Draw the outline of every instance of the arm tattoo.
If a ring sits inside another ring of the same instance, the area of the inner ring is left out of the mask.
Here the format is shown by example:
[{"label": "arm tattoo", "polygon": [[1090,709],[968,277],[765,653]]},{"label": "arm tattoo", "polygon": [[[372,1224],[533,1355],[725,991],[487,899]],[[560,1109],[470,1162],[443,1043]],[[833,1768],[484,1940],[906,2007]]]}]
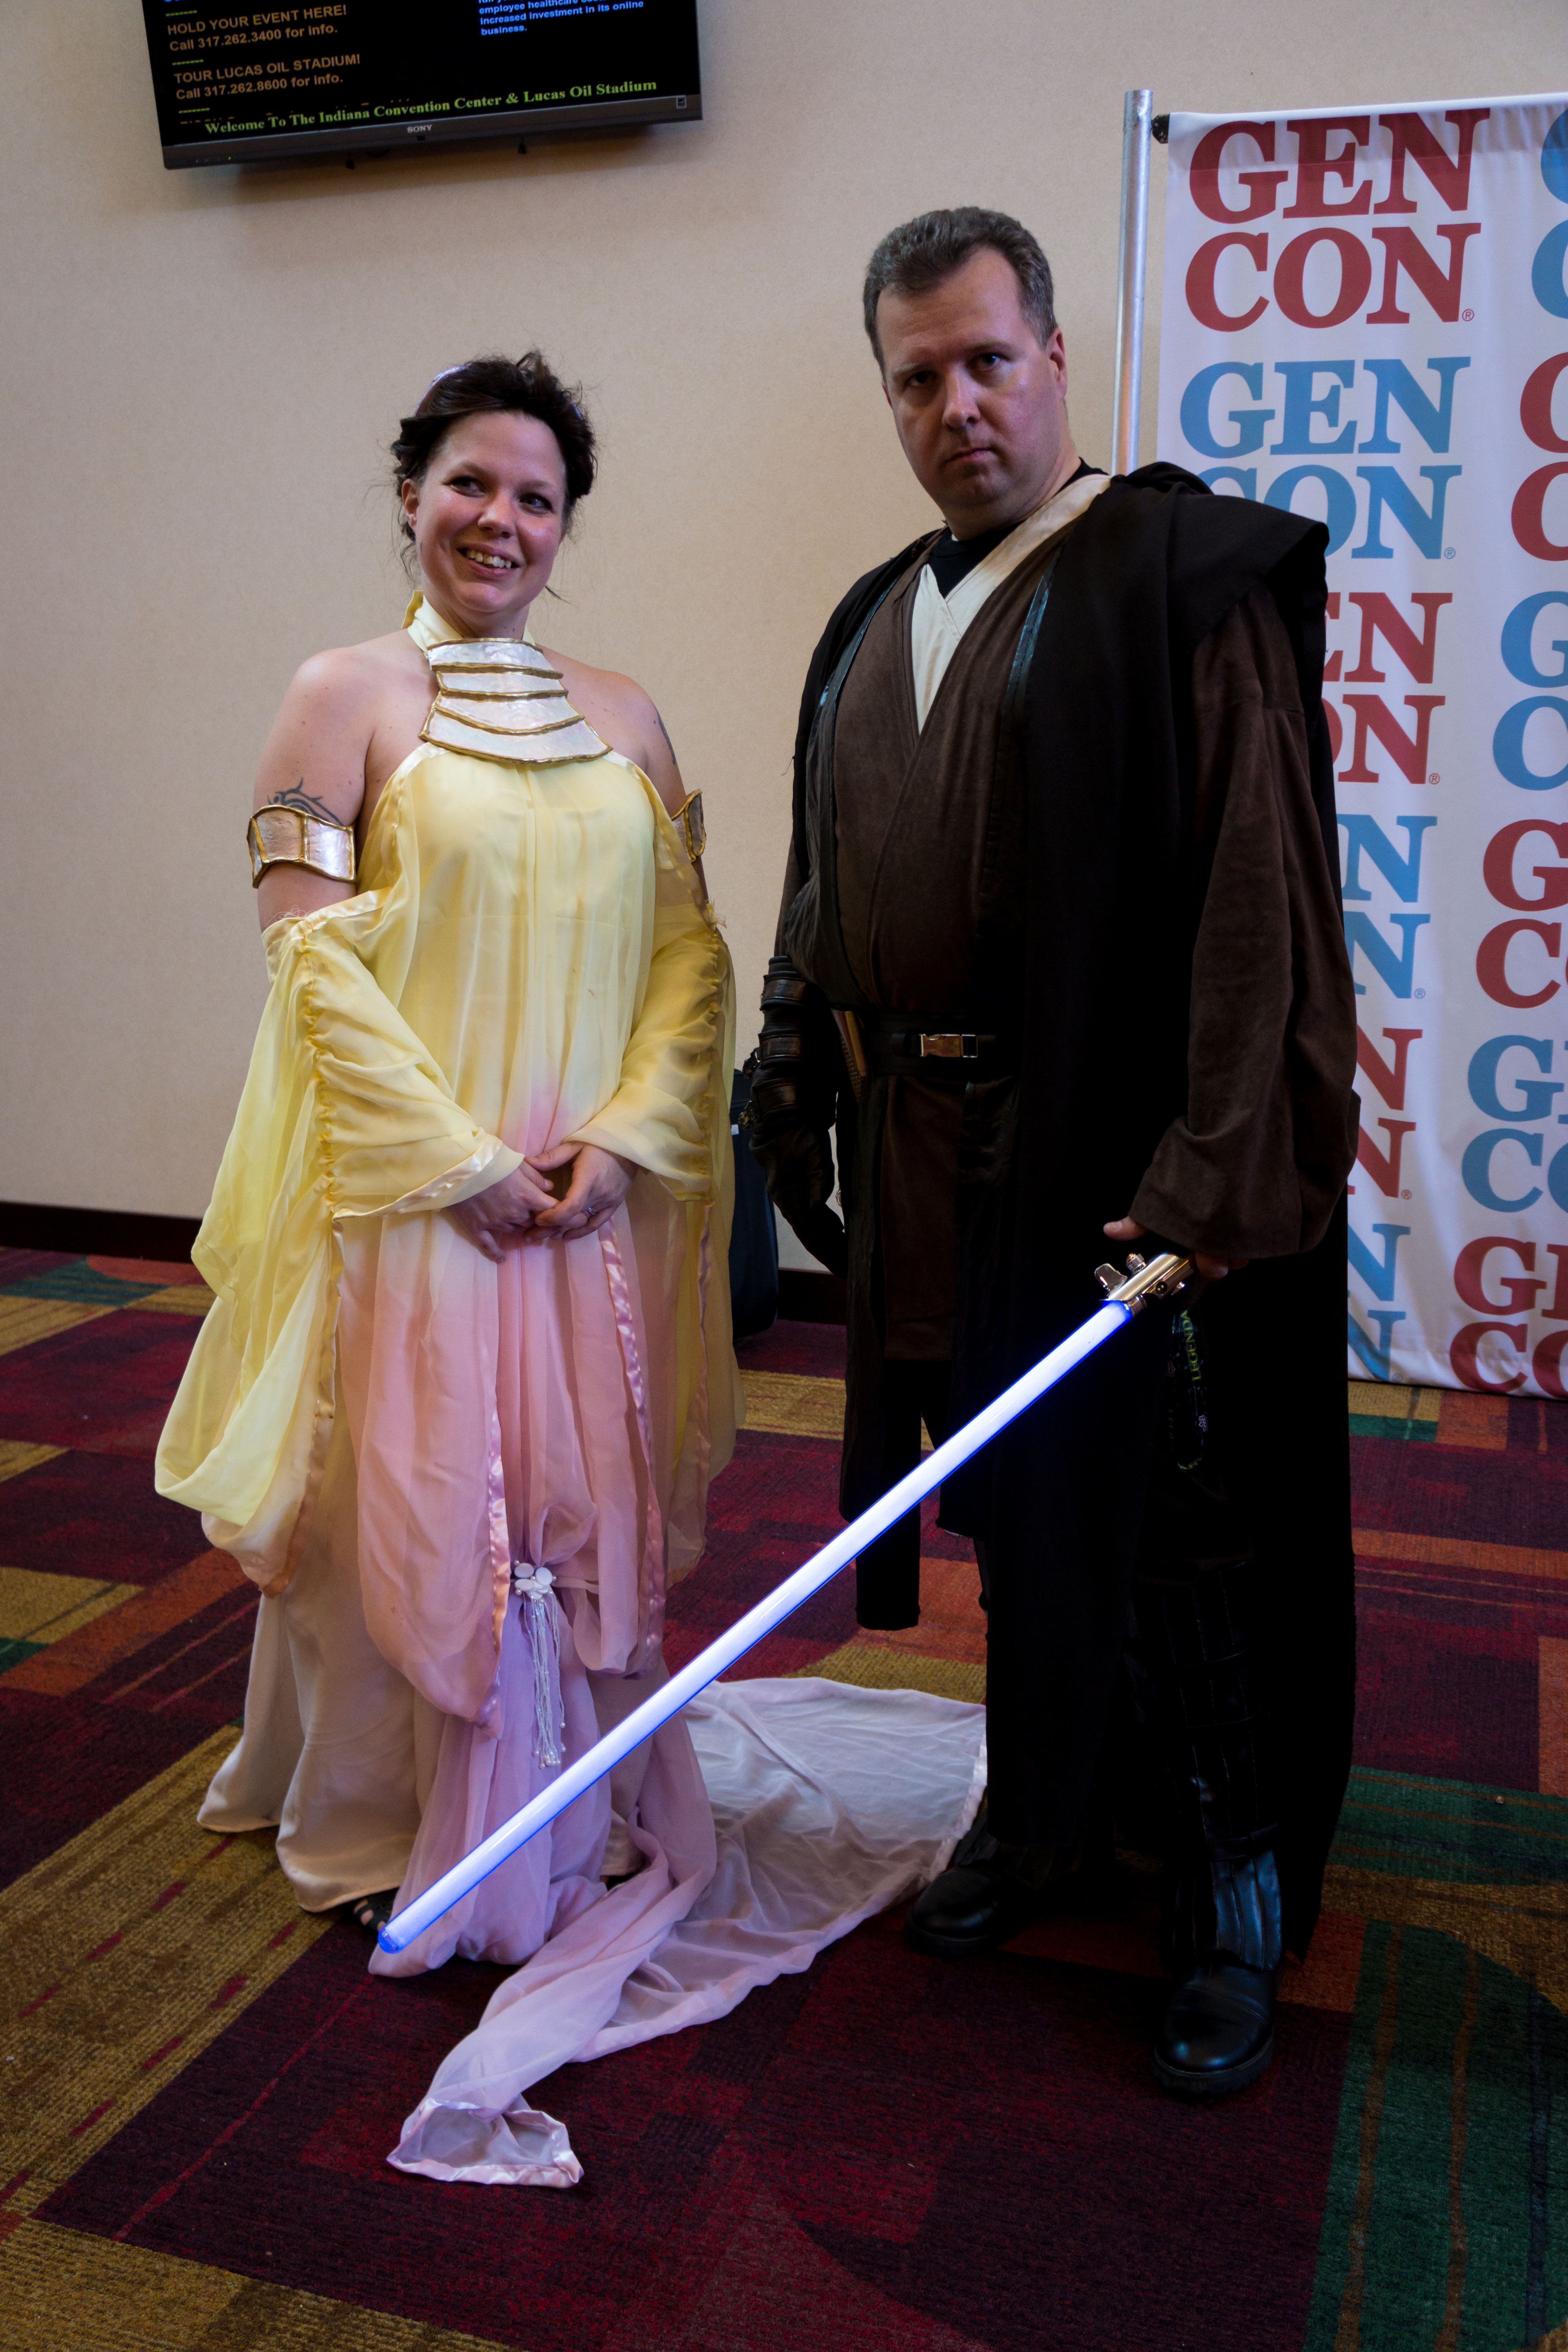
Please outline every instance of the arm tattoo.
[{"label": "arm tattoo", "polygon": [[660,714],[655,706],[655,718],[673,761],[676,760],[673,744]]},{"label": "arm tattoo", "polygon": [[304,792],[304,779],[301,775],[297,785],[277,794],[271,805],[297,808],[306,814],[330,824],[341,825],[342,822],[333,810]]}]

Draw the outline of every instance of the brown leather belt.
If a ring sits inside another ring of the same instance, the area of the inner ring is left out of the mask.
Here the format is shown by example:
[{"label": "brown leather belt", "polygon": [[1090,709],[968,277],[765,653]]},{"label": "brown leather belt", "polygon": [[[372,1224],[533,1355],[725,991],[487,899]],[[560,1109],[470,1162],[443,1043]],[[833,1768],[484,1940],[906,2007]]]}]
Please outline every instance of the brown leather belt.
[{"label": "brown leather belt", "polygon": [[910,1076],[940,1084],[962,1086],[985,1078],[1016,1074],[1018,1060],[1013,1040],[1001,1034],[947,1027],[928,1014],[858,1014],[854,1017],[868,1075],[882,1076]]}]

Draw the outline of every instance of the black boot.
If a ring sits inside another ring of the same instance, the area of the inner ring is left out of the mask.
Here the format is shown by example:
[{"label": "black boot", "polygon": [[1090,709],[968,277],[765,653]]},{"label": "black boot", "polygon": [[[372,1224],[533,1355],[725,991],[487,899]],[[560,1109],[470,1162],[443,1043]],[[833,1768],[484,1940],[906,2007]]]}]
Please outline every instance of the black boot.
[{"label": "black boot", "polygon": [[906,1917],[903,1932],[908,1946],[920,1952],[958,1959],[986,1953],[1006,1943],[1034,1919],[1094,1884],[1113,1864],[1109,1812],[1096,1804],[1078,1838],[1068,1847],[1005,1845],[990,1832],[984,1799],[976,1821],[957,1847],[950,1865],[925,1888]]},{"label": "black boot", "polygon": [[1273,2058],[1275,1988],[1283,1954],[1272,1801],[1258,1747],[1267,1724],[1252,1624],[1250,1563],[1212,1568],[1188,1586],[1140,1583],[1136,1596],[1137,1633],[1130,1660],[1173,1781],[1173,1818],[1162,1922],[1162,1957],[1175,1981],[1155,2031],[1152,2069],[1163,2086],[1188,2095],[1215,2096],[1243,2087],[1259,2077]]}]

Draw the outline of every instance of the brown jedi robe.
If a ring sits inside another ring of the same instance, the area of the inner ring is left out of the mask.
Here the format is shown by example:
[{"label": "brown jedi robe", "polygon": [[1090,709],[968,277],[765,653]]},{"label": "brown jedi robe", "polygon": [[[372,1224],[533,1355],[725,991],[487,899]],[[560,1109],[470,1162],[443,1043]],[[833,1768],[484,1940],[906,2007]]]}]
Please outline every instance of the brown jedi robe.
[{"label": "brown jedi robe", "polygon": [[[1104,1222],[1162,1178],[1162,1203],[1214,1222],[1181,1238],[1237,1257],[1276,1248],[1203,1298],[1211,1389],[1250,1524],[1278,1675],[1282,1779],[1279,1853],[1289,1948],[1306,1949],[1349,1761],[1353,1692],[1353,1607],[1346,1431],[1343,1198],[1314,1248],[1301,1249],[1352,1162],[1355,1131],[1349,977],[1321,910],[1336,866],[1332,772],[1322,707],[1323,527],[1211,491],[1180,469],[1160,464],[1110,483],[1068,535],[1047,603],[1011,673],[997,757],[1013,788],[993,798],[977,949],[979,984],[998,1031],[1012,1024],[1016,1060],[965,1087],[956,1192],[957,1283],[952,1412],[961,1421],[1084,1319]],[[993,1571],[988,1706],[993,1828],[1013,1843],[1058,1843],[1077,1835],[1100,1754],[1121,1659],[1164,1383],[1165,1327],[1150,1314],[1023,1416],[943,1489],[943,1523],[985,1536]],[[784,968],[755,1148],[790,1223],[837,1255],[824,1202],[833,1183],[832,1135],[847,1203],[848,1372],[841,1503],[852,1514],[879,1492],[885,1424],[877,1166],[888,1079],[871,1077],[853,1100],[829,1011],[859,999],[839,934],[837,831],[812,768],[868,621],[924,548],[914,547],[857,581],[831,616],[807,670],[796,739],[792,856]],[[1249,1184],[1247,1142],[1205,1071],[1264,1066],[1259,1115],[1300,1067],[1294,1180],[1264,1152],[1265,1184]],[[1296,989],[1279,997],[1280,938],[1258,925],[1268,967],[1210,1024],[1207,974],[1235,999],[1223,947],[1247,942],[1247,872],[1291,928]],[[1293,761],[1274,760],[1267,793],[1249,788],[1254,750],[1282,727],[1299,747],[1301,710],[1319,845],[1303,844]],[[1221,661],[1247,602],[1268,635],[1277,612],[1297,668],[1294,698],[1242,631],[1240,659]],[[1205,1191],[1225,1160],[1237,1179],[1236,1206]]]},{"label": "brown jedi robe", "polygon": [[1271,593],[1258,587],[1195,648],[1192,667],[1194,789],[1191,858],[1204,908],[1193,952],[1185,1113],[1169,1125],[1131,1204],[1131,1214],[1152,1229],[1218,1255],[1272,1258],[1310,1250],[1325,1234],[1354,1144],[1355,1003],[1337,895],[1312,795],[1305,719],[1294,656]]},{"label": "brown jedi robe", "polygon": [[[1131,1202],[1107,1202],[1108,1220],[1127,1211],[1155,1233],[1227,1257],[1277,1257],[1310,1249],[1321,1238],[1341,1192],[1347,1077],[1355,1055],[1355,1011],[1334,886],[1313,801],[1300,690],[1291,646],[1268,589],[1258,587],[1226,615],[1193,655],[1191,710],[1195,759],[1188,880],[1203,911],[1193,953],[1185,1109],[1167,1128]],[[1026,558],[987,601],[957,646],[922,730],[918,729],[910,653],[911,610],[926,553],[923,550],[878,610],[847,676],[818,757],[831,759],[840,929],[849,969],[868,1004],[887,1013],[922,1012],[953,1031],[985,1024],[973,977],[984,914],[1009,928],[1024,919],[1016,879],[983,910],[983,851],[990,826],[1003,696],[1026,613],[1064,533]],[[888,1080],[877,1190],[883,1350],[888,1359],[944,1361],[952,1355],[961,1091],[906,1076]],[[787,881],[780,935],[794,898]]]}]

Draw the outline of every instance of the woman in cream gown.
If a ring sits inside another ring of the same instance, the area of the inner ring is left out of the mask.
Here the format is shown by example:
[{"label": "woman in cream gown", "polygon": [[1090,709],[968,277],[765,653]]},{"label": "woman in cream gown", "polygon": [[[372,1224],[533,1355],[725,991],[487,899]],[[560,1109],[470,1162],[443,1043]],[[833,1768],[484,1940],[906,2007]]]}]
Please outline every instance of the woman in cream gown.
[{"label": "woman in cream gown", "polygon": [[[261,760],[256,840],[357,841],[353,879],[278,862],[258,875],[270,990],[242,1100],[195,1255],[216,1295],[159,1448],[159,1491],[190,1506],[262,1590],[244,1733],[210,1788],[200,1820],[226,1833],[278,1824],[278,1855],[306,1909],[422,1890],[657,1686],[666,1589],[700,1552],[708,1485],[731,1454],[738,1401],[726,1281],[734,993],[679,772],[654,706],[633,682],[539,649],[527,625],[595,460],[587,420],[537,355],[472,362],[437,377],[394,446],[403,507],[425,584],[400,633],[308,661],[291,685]],[[667,1727],[399,1956],[375,1950],[372,1969],[402,1975],[461,1957],[522,1963],[414,2113],[393,2162],[437,2176],[565,2186],[580,2172],[562,2126],[528,2106],[521,2092],[555,2065],[722,2011],[924,1874],[959,1828],[974,1773],[975,1711],[929,1699],[896,1724],[836,1685],[731,1685]],[[848,1845],[824,1877],[820,1856],[837,1829]]]}]

